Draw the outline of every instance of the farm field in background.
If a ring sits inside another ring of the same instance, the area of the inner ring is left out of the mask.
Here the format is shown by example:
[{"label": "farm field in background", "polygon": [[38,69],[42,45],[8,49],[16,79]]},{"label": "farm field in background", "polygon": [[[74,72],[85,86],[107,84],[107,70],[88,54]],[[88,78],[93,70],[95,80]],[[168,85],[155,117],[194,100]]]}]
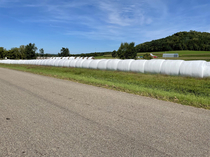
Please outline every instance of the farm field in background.
[{"label": "farm field in background", "polygon": [[[146,52],[148,53],[152,53],[154,55],[158,56],[158,59],[165,59],[182,60],[203,60],[210,61],[210,51],[190,51],[184,50],[182,51],[175,51],[153,52]],[[161,56],[165,53],[178,53],[179,55],[179,57],[177,58],[164,58]],[[105,55],[103,56],[98,56],[94,58],[96,59],[112,59],[114,58],[110,55]],[[145,52],[143,53],[138,53],[137,56],[142,56],[147,53]]]},{"label": "farm field in background", "polygon": [[0,64],[0,67],[8,68],[47,76],[74,81],[82,83],[116,90],[124,92],[131,93],[139,95],[146,96],[162,100],[169,101],[186,105],[210,109],[210,78],[203,78],[205,79],[186,77],[175,76],[171,76],[156,74],[146,74],[129,72],[111,71],[98,70],[77,68],[72,68],[44,66],[28,65],[20,65]]}]

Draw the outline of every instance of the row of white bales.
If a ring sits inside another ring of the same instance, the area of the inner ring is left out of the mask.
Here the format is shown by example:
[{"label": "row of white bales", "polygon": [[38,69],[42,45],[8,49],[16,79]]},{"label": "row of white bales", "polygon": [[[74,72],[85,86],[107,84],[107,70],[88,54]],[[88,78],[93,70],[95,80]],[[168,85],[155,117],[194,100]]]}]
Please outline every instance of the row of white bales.
[{"label": "row of white bales", "polygon": [[203,60],[198,61],[194,61],[174,60],[154,59],[150,60],[136,60],[130,59],[126,60],[114,59],[93,59],[92,57],[88,58],[87,57],[83,58],[77,57],[78,58],[72,57],[66,57],[64,58],[53,58],[41,60],[0,60],[0,63],[11,64],[21,64],[36,65],[51,66],[64,67],[87,68],[92,69],[109,70],[128,71],[132,72],[147,73],[160,74],[181,76],[200,77],[198,78],[210,77],[210,62],[202,61]]}]

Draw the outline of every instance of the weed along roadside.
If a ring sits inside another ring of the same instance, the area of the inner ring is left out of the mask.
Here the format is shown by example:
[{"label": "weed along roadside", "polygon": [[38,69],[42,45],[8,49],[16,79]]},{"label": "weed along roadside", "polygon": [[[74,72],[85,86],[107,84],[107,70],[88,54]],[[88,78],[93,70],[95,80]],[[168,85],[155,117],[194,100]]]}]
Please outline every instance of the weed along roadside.
[{"label": "weed along roadside", "polygon": [[92,69],[72,68],[51,67],[47,66],[25,65],[10,65],[0,64],[0,67],[6,68],[28,72],[37,74],[47,76],[73,81],[86,84],[107,88],[115,90],[134,94],[144,96],[150,97],[158,99],[182,104],[206,109],[210,109],[210,78],[195,78],[189,77],[171,76],[152,74],[147,74],[127,72],[112,71],[96,70]]}]

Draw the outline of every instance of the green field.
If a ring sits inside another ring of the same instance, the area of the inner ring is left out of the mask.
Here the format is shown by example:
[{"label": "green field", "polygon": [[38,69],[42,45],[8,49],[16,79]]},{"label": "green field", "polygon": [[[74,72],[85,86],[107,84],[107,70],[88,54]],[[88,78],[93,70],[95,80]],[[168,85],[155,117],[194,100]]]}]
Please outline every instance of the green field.
[{"label": "green field", "polygon": [[[164,52],[147,52],[150,53],[151,53],[157,56],[158,56],[159,59],[169,59],[178,60],[176,59],[181,60],[203,60],[210,61],[210,51],[168,51]],[[162,57],[163,53],[178,53],[179,55],[179,57],[177,58],[164,58]],[[98,56],[94,58],[98,59],[113,59],[111,55],[106,55],[102,56]],[[138,52],[137,56],[142,56],[147,53],[139,53]]]},{"label": "green field", "polygon": [[203,79],[187,77],[169,76],[164,75],[133,73],[129,72],[109,71],[97,70],[77,68],[67,68],[55,67],[24,65],[8,65],[0,64],[0,67],[8,68],[18,70],[29,72],[42,75],[78,82],[111,89],[120,91],[154,98],[162,100],[169,101],[186,105],[208,109],[210,109],[210,78],[205,78]]}]

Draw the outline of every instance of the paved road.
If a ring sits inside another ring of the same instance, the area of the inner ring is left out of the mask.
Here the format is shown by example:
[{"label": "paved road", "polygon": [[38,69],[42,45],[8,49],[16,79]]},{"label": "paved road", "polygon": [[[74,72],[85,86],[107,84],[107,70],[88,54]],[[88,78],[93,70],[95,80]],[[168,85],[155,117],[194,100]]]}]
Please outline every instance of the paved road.
[{"label": "paved road", "polygon": [[27,156],[31,157],[48,156],[52,157],[57,156],[67,157],[72,156],[78,157],[82,156],[101,157],[117,157],[170,156],[194,156],[199,157],[206,156],[210,157],[210,111],[157,100],[125,93],[72,82],[43,76],[0,68],[0,157],[22,157]]}]

